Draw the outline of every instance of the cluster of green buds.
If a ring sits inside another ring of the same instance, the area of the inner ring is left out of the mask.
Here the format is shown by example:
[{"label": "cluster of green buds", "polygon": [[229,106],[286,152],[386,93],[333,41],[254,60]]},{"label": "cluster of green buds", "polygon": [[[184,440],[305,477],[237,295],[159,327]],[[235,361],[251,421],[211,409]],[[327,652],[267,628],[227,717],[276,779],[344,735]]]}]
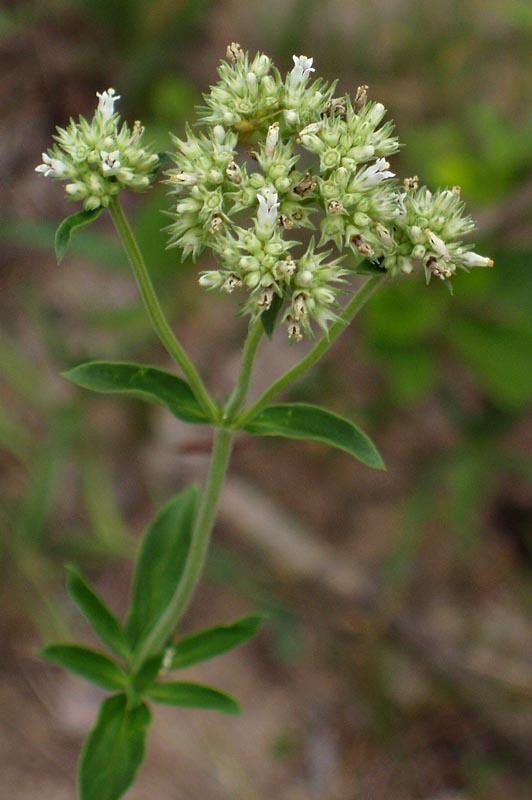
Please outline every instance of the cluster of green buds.
[{"label": "cluster of green buds", "polygon": [[124,188],[137,191],[145,190],[150,183],[158,165],[158,156],[142,145],[143,127],[137,120],[132,129],[125,123],[120,124],[120,116],[113,108],[120,96],[111,88],[101,93],[97,93],[98,105],[90,123],[81,115],[78,121],[71,119],[66,128],[58,128],[55,138],[56,144],[46,153],[42,153],[42,163],[35,170],[48,177],[68,182],[65,188],[67,199],[82,202],[85,209],[90,210],[108,206],[111,198]]},{"label": "cluster of green buds", "polygon": [[[293,66],[284,79],[266,55],[259,53],[253,59],[233,42],[219,69],[219,81],[211,88],[199,113],[200,133],[187,129],[185,140],[175,139],[174,166],[168,173],[171,193],[177,195],[169,228],[170,244],[195,257],[208,247],[219,263],[200,275],[200,286],[230,293],[241,288],[249,292],[242,311],[257,317],[275,302],[282,305],[289,335],[295,341],[312,332],[312,321],[325,330],[337,314],[339,289],[363,259],[372,263],[375,269],[395,275],[424,269],[428,281],[433,275],[448,282],[458,267],[493,266],[493,262],[465,248],[461,239],[474,228],[456,189],[431,192],[412,178],[399,185],[387,159],[400,148],[383,104],[368,99],[366,86],[360,86],[354,94],[335,97],[335,85],[312,79],[313,58],[293,56]],[[301,228],[317,232],[309,237],[295,238]],[[330,242],[338,249],[338,256],[323,248]]]}]

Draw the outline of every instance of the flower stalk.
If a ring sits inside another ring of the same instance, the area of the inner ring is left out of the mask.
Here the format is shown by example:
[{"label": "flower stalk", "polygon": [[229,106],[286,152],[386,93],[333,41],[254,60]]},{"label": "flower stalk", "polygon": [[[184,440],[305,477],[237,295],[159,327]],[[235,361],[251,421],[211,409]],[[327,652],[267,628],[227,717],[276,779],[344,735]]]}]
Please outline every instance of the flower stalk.
[{"label": "flower stalk", "polygon": [[116,229],[132,267],[148,316],[157,335],[169,354],[184,373],[198,402],[208,417],[215,422],[219,417],[219,409],[210,396],[199,373],[170,327],[159,302],[150,276],[142,254],[118,198],[114,197],[110,202],[109,209]]},{"label": "flower stalk", "polygon": [[386,275],[376,275],[368,278],[353,296],[337,320],[315,346],[292,368],[274,382],[257,401],[237,417],[234,424],[239,428],[243,428],[256,416],[277,396],[300,378],[321,359],[377,290],[385,281]]}]

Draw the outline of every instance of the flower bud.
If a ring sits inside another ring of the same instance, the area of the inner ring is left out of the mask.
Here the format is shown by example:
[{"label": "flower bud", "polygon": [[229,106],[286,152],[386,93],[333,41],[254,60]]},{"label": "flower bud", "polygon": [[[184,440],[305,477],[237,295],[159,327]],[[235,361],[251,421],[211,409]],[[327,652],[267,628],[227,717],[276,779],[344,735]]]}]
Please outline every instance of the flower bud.
[{"label": "flower bud", "polygon": [[461,262],[467,267],[486,267],[490,268],[494,267],[494,262],[491,258],[484,257],[472,251],[464,252],[460,257]]},{"label": "flower bud", "polygon": [[279,140],[279,123],[275,122],[269,127],[268,132],[266,138],[265,150],[265,154],[270,157],[272,156]]}]

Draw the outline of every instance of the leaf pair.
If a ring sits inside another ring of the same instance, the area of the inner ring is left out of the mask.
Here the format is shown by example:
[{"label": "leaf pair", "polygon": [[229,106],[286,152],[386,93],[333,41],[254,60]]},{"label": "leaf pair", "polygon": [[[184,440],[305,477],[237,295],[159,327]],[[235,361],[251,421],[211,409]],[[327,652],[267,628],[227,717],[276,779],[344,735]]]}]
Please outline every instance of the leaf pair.
[{"label": "leaf pair", "polygon": [[[78,385],[93,391],[135,396],[166,407],[176,418],[193,423],[206,423],[210,421],[197,403],[188,384],[173,374],[151,367],[124,363],[90,362],[74,368],[65,374],[66,378]],[[345,451],[366,465],[376,469],[383,469],[384,465],[381,457],[371,439],[352,422],[327,410],[314,405],[300,403],[272,405],[261,412],[244,428],[248,433],[264,436],[277,436],[321,442]]]},{"label": "leaf pair", "polygon": [[191,532],[197,501],[197,491],[191,488],[180,493],[165,506],[148,529],[138,555],[132,591],[131,606],[126,623],[123,627],[103,601],[75,569],[68,568],[67,586],[69,594],[110,654],[105,654],[77,644],[55,644],[44,649],[41,654],[46,660],[64,667],[102,688],[118,693],[103,703],[97,722],[84,747],[79,767],[79,788],[81,800],[116,800],[131,784],[144,753],[144,740],[151,716],[145,701],[183,707],[214,710],[228,714],[238,714],[240,709],[235,700],[226,694],[210,687],[183,681],[159,681],[160,674],[177,670],[211,659],[245,643],[256,633],[262,620],[256,616],[247,617],[229,625],[214,627],[186,637],[172,647],[151,657],[137,670],[131,669],[134,655],[169,602],[180,581],[190,544]]}]

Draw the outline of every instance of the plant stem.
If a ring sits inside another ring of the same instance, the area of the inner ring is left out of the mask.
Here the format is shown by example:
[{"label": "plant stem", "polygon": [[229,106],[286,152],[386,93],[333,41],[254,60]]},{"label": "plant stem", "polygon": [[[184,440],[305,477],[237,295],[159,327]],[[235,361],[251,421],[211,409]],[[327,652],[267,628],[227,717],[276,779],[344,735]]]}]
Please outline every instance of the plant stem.
[{"label": "plant stem", "polygon": [[246,397],[249,387],[253,365],[258,346],[262,338],[263,332],[263,327],[261,319],[259,318],[250,323],[246,340],[243,351],[241,368],[239,377],[234,389],[228,400],[224,409],[224,420],[230,420],[232,416],[239,411]]},{"label": "plant stem", "polygon": [[308,353],[302,360],[273,383],[256,402],[246,409],[235,421],[235,427],[242,428],[267,406],[270,401],[304,374],[323,356],[354,318],[359,311],[383,282],[384,276],[376,275],[368,278],[348,302],[339,318],[331,327],[329,331]]},{"label": "plant stem", "polygon": [[[150,655],[161,650],[172,636],[174,631],[187,608],[202,574],[221,492],[229,463],[236,430],[226,427],[217,427],[215,433],[209,471],[192,530],[190,547],[181,579],[171,600],[135,655],[132,667],[137,670]],[[241,418],[245,420],[269,402],[270,398],[287,386],[317,361],[332,344],[368,299],[381,281],[381,275],[369,279],[359,290],[345,308],[340,319],[332,327],[328,337],[324,337],[299,364],[279,379]],[[241,408],[248,392],[255,356],[263,334],[262,322],[259,318],[250,324],[243,352],[240,374],[234,389],[224,407],[223,422],[228,423]]]},{"label": "plant stem", "polygon": [[109,208],[113,221],[133,269],[149,318],[157,335],[170,355],[185,375],[198,402],[209,418],[214,421],[219,419],[219,410],[207,391],[199,373],[173,332],[167,321],[157,297],[143,257],[130,225],[116,196],[111,201]]},{"label": "plant stem", "polygon": [[[134,667],[138,668],[149,655],[165,646],[186,610],[202,573],[214,523],[220,495],[229,463],[235,433],[227,428],[218,428],[215,433],[209,472],[193,527],[190,547],[181,580],[169,604],[144,642],[136,655]],[[254,359],[263,333],[262,323],[260,319],[250,324],[243,352],[240,373],[234,389],[224,409],[224,419],[237,412],[244,401],[249,387]]]},{"label": "plant stem", "polygon": [[179,621],[186,610],[202,573],[221,491],[229,462],[234,436],[233,432],[219,427],[215,433],[209,473],[192,530],[191,543],[183,573],[177,588],[169,604],[145,640],[136,656],[134,666],[139,667],[148,656],[162,649],[173,633]]}]

